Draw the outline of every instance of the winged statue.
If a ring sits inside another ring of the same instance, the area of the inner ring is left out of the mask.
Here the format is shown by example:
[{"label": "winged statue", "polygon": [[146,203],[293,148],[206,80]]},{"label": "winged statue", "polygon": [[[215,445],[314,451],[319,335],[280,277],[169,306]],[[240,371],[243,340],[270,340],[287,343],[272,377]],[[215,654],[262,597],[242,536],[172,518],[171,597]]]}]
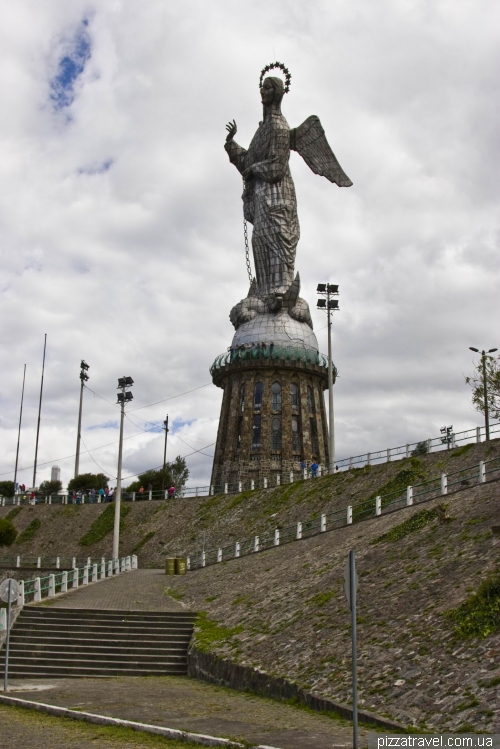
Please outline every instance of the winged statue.
[{"label": "winged statue", "polygon": [[[234,141],[238,126],[234,120],[226,125],[227,133],[225,148],[230,160],[242,175],[244,183],[243,199],[244,219],[253,225],[252,244],[256,276],[253,280],[247,298],[234,307],[230,316],[235,327],[262,312],[288,307],[291,316],[311,324],[307,302],[298,298],[300,287],[299,275],[294,276],[296,251],[300,235],[295,189],[289,166],[290,150],[298,152],[313,172],[342,187],[350,187],[352,183],[343,170],[329,145],[319,118],[312,114],[297,128],[291,129],[281,111],[281,101],[288,90],[291,77],[284,65],[276,63],[265,67],[261,75],[260,90],[264,116],[247,150]],[[281,68],[286,74],[286,85],[280,77],[263,77],[264,72],[275,67]]]}]

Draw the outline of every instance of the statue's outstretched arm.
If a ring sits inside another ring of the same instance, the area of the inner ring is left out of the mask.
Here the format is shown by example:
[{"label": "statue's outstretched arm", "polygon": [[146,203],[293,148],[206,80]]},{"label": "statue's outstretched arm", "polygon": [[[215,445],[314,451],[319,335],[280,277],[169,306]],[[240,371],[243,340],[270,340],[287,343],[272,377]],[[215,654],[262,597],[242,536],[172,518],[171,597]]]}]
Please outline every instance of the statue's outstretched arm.
[{"label": "statue's outstretched arm", "polygon": [[341,187],[348,187],[353,184],[341,167],[327,141],[321,122],[317,116],[312,115],[299,127],[290,131],[290,148],[297,151],[314,173],[324,176],[329,180]]},{"label": "statue's outstretched arm", "polygon": [[247,151],[236,143],[234,140],[234,136],[237,131],[237,126],[234,120],[226,125],[226,129],[228,133],[226,137],[225,149],[229,156],[230,162],[234,164],[240,173],[243,175],[246,168],[245,158]]}]

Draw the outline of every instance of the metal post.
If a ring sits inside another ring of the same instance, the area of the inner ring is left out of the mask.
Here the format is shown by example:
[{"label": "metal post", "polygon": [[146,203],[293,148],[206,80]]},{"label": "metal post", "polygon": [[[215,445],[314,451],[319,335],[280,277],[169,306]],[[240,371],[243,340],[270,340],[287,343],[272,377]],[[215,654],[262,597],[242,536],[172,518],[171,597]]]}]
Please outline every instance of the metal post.
[{"label": "metal post", "polygon": [[123,398],[121,402],[120,428],[119,441],[118,467],[117,472],[117,483],[115,495],[115,510],[114,525],[113,544],[112,555],[113,559],[117,559],[119,554],[120,513],[121,499],[121,481],[122,461],[123,439],[123,431],[125,407],[125,398],[126,386],[124,383],[121,389],[123,394]]},{"label": "metal post", "polygon": [[352,712],[353,734],[353,749],[357,749],[358,743],[358,722],[357,699],[357,644],[356,621],[356,581],[355,558],[355,553],[353,549],[349,553],[350,577],[351,624],[352,636],[352,685],[353,697]]},{"label": "metal post", "polygon": [[9,579],[8,592],[7,619],[7,627],[6,640],[5,655],[4,678],[4,692],[8,692],[8,667],[10,644],[10,631],[11,609],[11,588],[12,584],[11,579]]},{"label": "metal post", "polygon": [[41,383],[39,405],[37,428],[36,439],[35,452],[34,467],[32,487],[34,490],[36,486],[36,481],[37,459],[38,452],[39,436],[41,416],[41,411],[43,390],[44,372],[46,349],[47,334],[45,334],[43,357],[42,370]]},{"label": "metal post", "polygon": [[328,379],[329,401],[329,475],[333,474],[335,470],[335,447],[334,424],[333,380],[332,344],[331,338],[332,334],[332,312],[330,308],[330,292],[328,283],[327,288],[327,308],[328,330]]},{"label": "metal post", "polygon": [[488,395],[487,390],[486,362],[486,353],[484,349],[482,352],[483,378],[484,400],[485,428],[486,434],[486,441],[490,441],[489,420]]},{"label": "metal post", "polygon": [[80,393],[79,410],[78,424],[77,435],[76,454],[75,463],[75,470],[74,477],[77,478],[79,471],[80,448],[81,436],[82,409],[84,381],[83,376],[83,368],[80,373],[81,385]]},{"label": "metal post", "polygon": [[165,479],[166,463],[167,441],[167,436],[169,431],[168,426],[168,418],[169,420],[168,413],[164,422],[165,433],[164,450],[163,468],[162,477],[162,490],[165,491]]},{"label": "metal post", "polygon": [[19,424],[18,431],[18,437],[16,453],[15,469],[14,478],[14,495],[16,492],[17,477],[18,465],[18,460],[20,443],[20,439],[22,416],[23,403],[24,395],[25,381],[26,367],[25,363],[24,368],[22,391],[20,410]]}]

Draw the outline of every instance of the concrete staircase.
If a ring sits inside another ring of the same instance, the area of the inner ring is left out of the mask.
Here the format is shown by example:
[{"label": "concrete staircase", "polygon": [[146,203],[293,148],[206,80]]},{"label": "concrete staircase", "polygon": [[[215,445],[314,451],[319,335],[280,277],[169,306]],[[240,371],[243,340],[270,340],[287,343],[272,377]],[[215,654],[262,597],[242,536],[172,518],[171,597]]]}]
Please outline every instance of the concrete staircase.
[{"label": "concrete staircase", "polygon": [[[196,614],[188,612],[165,612],[69,609],[25,606],[19,615],[11,631],[9,666],[9,676],[13,678],[103,677],[110,676],[182,675],[187,673],[187,650],[192,634]],[[3,673],[5,654],[3,647],[0,653],[0,673]]]}]

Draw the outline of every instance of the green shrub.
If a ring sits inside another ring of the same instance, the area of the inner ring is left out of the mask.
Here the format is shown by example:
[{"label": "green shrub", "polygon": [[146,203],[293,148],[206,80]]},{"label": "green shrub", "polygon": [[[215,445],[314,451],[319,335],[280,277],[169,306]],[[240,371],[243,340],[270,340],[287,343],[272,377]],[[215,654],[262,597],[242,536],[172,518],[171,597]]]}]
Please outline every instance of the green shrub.
[{"label": "green shrub", "polygon": [[68,492],[84,490],[88,491],[93,488],[97,491],[101,488],[106,488],[108,485],[108,478],[102,473],[97,474],[88,473],[84,474],[80,474],[76,477],[70,480],[68,484]]},{"label": "green shrub", "polygon": [[244,630],[243,626],[239,625],[231,628],[225,626],[221,626],[208,618],[205,612],[200,612],[196,621],[196,645],[201,651],[209,652],[213,646],[221,645],[230,641],[234,635],[238,634]]},{"label": "green shrub", "polygon": [[133,548],[131,553],[134,553],[140,549],[155,535],[155,531],[150,531],[144,536],[142,540],[138,542],[134,548]]},{"label": "green shrub", "polygon": [[0,520],[0,547],[11,546],[15,540],[17,536],[17,531],[15,527],[9,519],[5,518]]},{"label": "green shrub", "polygon": [[412,457],[410,466],[402,469],[392,478],[374,492],[368,499],[353,506],[353,522],[360,520],[365,515],[373,515],[375,511],[375,500],[376,496],[381,496],[382,506],[386,506],[394,497],[384,499],[388,495],[399,493],[403,494],[407,486],[412,486],[424,477],[424,473],[421,461],[416,457]]},{"label": "green shrub", "polygon": [[389,531],[371,541],[372,545],[388,541],[393,542],[397,541],[410,534],[420,530],[428,524],[439,517],[439,510],[435,508],[431,510],[423,510],[417,513],[402,523],[395,526]]},{"label": "green shrub", "polygon": [[483,581],[476,593],[472,595],[460,606],[445,613],[447,619],[454,623],[454,632],[456,637],[462,639],[470,639],[475,637],[483,639],[496,632],[500,631],[500,575],[496,574]]},{"label": "green shrub", "polygon": [[31,540],[34,536],[37,531],[41,526],[41,521],[36,517],[19,535],[17,538],[17,543],[19,544],[24,543]]},{"label": "green shrub", "polygon": [[13,509],[8,512],[5,519],[13,521],[12,520],[22,511],[22,507],[14,507]]},{"label": "green shrub", "polygon": [[330,591],[332,592],[320,593],[316,594],[309,600],[313,603],[320,607],[324,605],[329,601],[335,596],[335,591]]},{"label": "green shrub", "polygon": [[459,448],[455,448],[452,452],[450,456],[450,460],[451,459],[461,456],[465,454],[471,449],[474,447],[474,443],[470,443]]},{"label": "green shrub", "polygon": [[14,482],[10,481],[0,481],[0,496],[6,497],[10,497],[14,496]]},{"label": "green shrub", "polygon": [[[108,505],[105,509],[96,519],[92,524],[88,532],[80,539],[79,543],[83,546],[89,546],[94,544],[101,540],[114,529],[115,504],[113,503]],[[124,519],[131,509],[129,505],[120,504],[120,532],[124,527]]]}]

